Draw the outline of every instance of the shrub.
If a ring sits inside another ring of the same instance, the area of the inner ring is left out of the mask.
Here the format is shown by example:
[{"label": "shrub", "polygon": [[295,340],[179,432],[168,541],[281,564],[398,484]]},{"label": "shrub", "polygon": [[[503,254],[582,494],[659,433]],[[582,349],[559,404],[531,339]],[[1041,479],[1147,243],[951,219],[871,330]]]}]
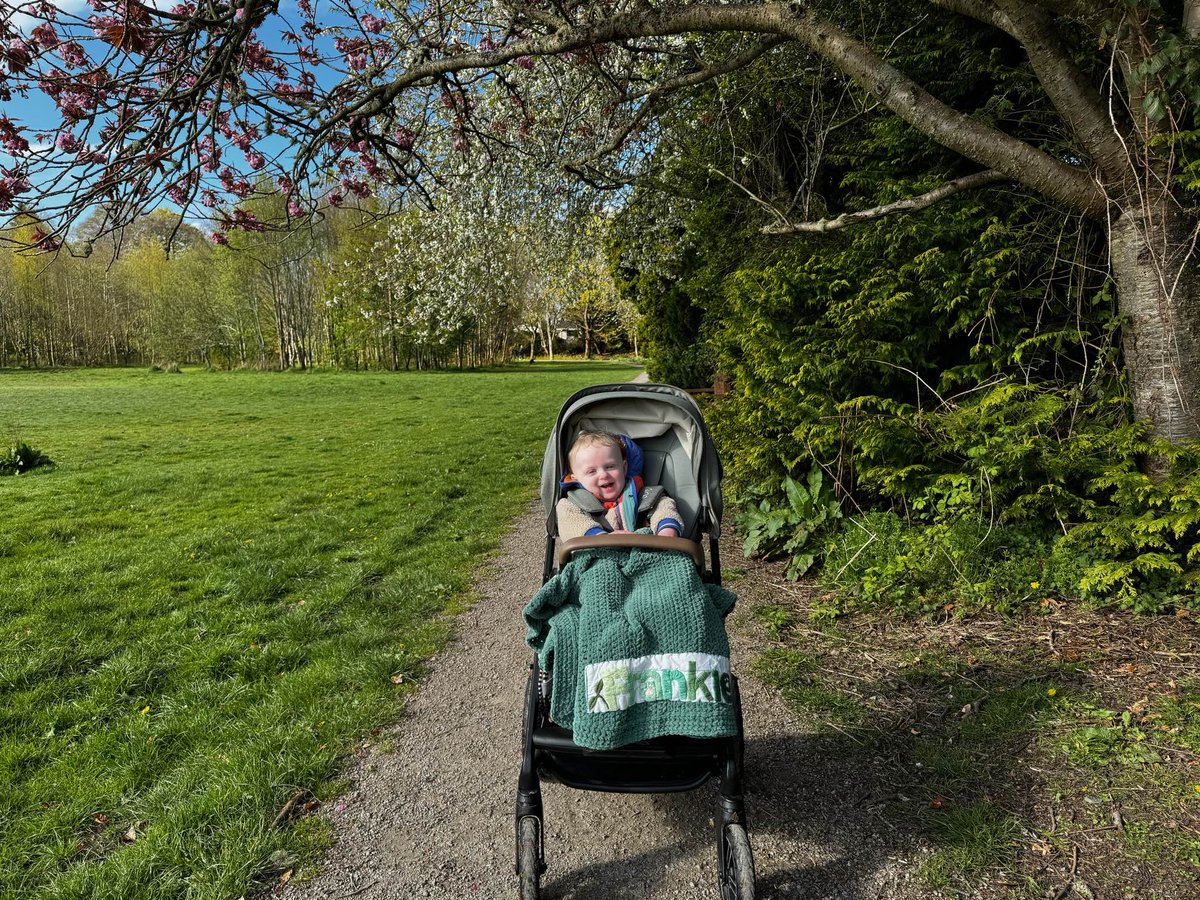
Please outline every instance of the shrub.
[{"label": "shrub", "polygon": [[52,460],[42,452],[31,447],[23,441],[15,441],[12,445],[0,450],[0,475],[19,475],[36,468],[53,465]]},{"label": "shrub", "polygon": [[840,507],[831,490],[825,483],[821,468],[813,468],[802,485],[789,476],[784,479],[782,490],[772,485],[761,485],[748,489],[740,499],[737,527],[745,536],[744,551],[747,556],[785,556],[789,559],[786,571],[787,578],[795,579],[806,573],[823,550],[823,543],[841,517]]}]

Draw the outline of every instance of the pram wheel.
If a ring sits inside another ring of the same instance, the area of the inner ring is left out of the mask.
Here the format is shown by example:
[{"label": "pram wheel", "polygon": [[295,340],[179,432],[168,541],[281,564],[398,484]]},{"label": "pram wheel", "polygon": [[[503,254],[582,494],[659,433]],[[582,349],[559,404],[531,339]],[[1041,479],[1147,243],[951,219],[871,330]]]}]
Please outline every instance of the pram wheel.
[{"label": "pram wheel", "polygon": [[720,848],[721,856],[719,863],[719,881],[721,893],[721,900],[755,900],[755,875],[752,855],[747,833],[744,827],[738,823],[726,826]]},{"label": "pram wheel", "polygon": [[538,900],[540,876],[542,869],[539,842],[540,821],[533,817],[527,817],[520,820],[518,827],[517,842],[517,853],[519,888],[518,900]]}]

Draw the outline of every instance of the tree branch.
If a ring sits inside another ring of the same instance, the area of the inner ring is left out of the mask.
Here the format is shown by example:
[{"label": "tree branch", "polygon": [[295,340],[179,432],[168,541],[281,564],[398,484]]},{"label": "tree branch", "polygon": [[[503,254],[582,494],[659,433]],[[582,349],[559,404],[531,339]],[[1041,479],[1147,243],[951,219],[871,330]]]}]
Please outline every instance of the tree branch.
[{"label": "tree branch", "polygon": [[619,149],[630,135],[647,117],[654,109],[658,100],[678,90],[698,85],[721,75],[730,73],[748,65],[785,41],[782,36],[772,36],[743,52],[705,69],[697,70],[663,82],[640,94],[646,101],[623,127],[619,129],[610,142],[575,165],[592,162]]},{"label": "tree branch", "polygon": [[791,235],[803,233],[823,233],[900,212],[921,210],[956,194],[998,182],[1014,180],[1004,174],[994,170],[987,170],[953,180],[920,195],[867,209],[842,214],[832,219],[796,223],[786,222],[765,226],[760,229],[761,233],[771,235]]},{"label": "tree branch", "polygon": [[1113,124],[1101,100],[1098,87],[1089,83],[1075,64],[1060,40],[1050,14],[1037,3],[1020,0],[997,0],[988,4],[977,0],[930,0],[936,5],[983,22],[1007,33],[1021,43],[1039,80],[1058,113],[1086,151],[1110,179],[1122,180],[1128,173],[1128,156],[1113,129]]},{"label": "tree branch", "polygon": [[1183,15],[1183,24],[1184,30],[1188,37],[1192,40],[1200,41],[1200,0],[1185,0]]},{"label": "tree branch", "polygon": [[[689,32],[714,33],[733,31],[780,35],[794,40],[826,58],[903,119],[942,145],[1090,216],[1101,218],[1106,212],[1105,196],[1086,171],[1062,162],[1023,141],[984,124],[944,104],[905,74],[895,69],[864,44],[801,5],[774,2],[762,4],[694,5],[615,15],[595,25],[563,27],[552,33],[524,38],[496,51],[466,53],[420,62],[389,83],[367,92],[337,119],[381,115],[408,87],[432,81],[457,70],[497,67],[525,55],[555,55],[597,44],[637,37],[670,36]],[[328,121],[322,130],[327,131],[336,124]]]}]

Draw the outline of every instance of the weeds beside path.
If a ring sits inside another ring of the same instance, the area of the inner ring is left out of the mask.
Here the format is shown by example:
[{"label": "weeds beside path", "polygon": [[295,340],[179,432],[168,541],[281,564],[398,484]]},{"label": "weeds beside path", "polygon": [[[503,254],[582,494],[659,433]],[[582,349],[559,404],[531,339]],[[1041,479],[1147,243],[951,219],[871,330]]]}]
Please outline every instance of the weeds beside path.
[{"label": "weeds beside path", "polygon": [[829,744],[850,752],[878,796],[877,814],[890,828],[908,832],[929,849],[919,867],[923,882],[950,895],[984,898],[1154,898],[1184,900],[1200,895],[1200,634],[1193,616],[1139,618],[1123,613],[1089,610],[1046,599],[1036,613],[1016,622],[986,617],[913,623],[858,612],[827,627],[814,627],[809,615],[821,597],[815,588],[784,581],[779,567],[749,562],[734,587],[751,598],[765,648],[755,668],[790,704],[820,718]]}]

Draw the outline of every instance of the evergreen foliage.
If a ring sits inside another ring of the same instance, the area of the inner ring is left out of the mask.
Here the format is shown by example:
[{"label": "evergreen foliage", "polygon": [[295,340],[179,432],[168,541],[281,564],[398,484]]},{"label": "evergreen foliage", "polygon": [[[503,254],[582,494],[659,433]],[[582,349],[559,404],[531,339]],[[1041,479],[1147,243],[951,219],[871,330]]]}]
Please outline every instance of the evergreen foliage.
[{"label": "evergreen foliage", "polygon": [[[849,603],[886,603],[917,614],[987,607],[1011,611],[1052,594],[1152,611],[1195,601],[1200,525],[1200,453],[1154,442],[1131,417],[1120,361],[1118,320],[1099,229],[1004,187],[960,195],[921,212],[892,216],[828,234],[781,239],[755,233],[770,220],[748,198],[790,196],[811,220],[913,196],[960,173],[945,152],[894,118],[878,116],[818,68],[789,83],[743,73],[713,86],[691,128],[681,122],[669,133],[677,166],[667,168],[695,201],[676,204],[677,222],[642,233],[657,201],[643,200],[626,215],[626,233],[674,250],[650,253],[658,268],[630,266],[623,284],[655,327],[687,337],[652,343],[653,373],[687,386],[696,383],[676,376],[683,353],[706,357],[733,382],[732,392],[712,407],[711,420],[735,489],[744,498],[741,522],[749,550],[788,556],[794,577],[825,553],[820,577],[839,594],[833,611]],[[898,50],[906,70],[936,83],[951,53],[969,77],[937,87],[960,105],[976,97],[979,116],[993,122],[1044,117],[1045,103],[1032,79],[1022,81],[993,64],[1014,49],[953,31],[923,34]],[[834,486],[846,518],[835,521],[818,505],[800,514],[787,489],[816,469]],[[1138,465],[1148,457],[1171,460],[1166,477],[1149,478]],[[842,526],[815,548],[810,534],[829,534],[831,521]],[[1047,116],[1047,146],[1056,141]]]}]

